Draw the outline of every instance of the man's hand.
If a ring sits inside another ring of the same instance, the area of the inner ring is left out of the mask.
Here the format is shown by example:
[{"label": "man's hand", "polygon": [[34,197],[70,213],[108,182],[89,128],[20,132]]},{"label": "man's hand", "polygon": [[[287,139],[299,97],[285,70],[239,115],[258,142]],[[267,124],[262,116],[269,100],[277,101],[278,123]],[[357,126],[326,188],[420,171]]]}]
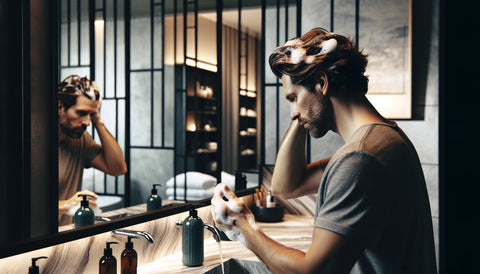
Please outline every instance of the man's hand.
[{"label": "man's hand", "polygon": [[91,195],[87,197],[87,198],[91,207],[97,207],[97,205],[96,201],[98,197],[99,196],[95,193],[89,190],[83,190],[75,193],[73,196],[66,200],[59,200],[59,213],[66,213],[72,208],[74,208],[78,206],[78,205],[83,199],[82,197],[78,197],[78,195]]},{"label": "man's hand", "polygon": [[103,124],[105,122],[102,119],[100,114],[101,112],[102,99],[101,94],[97,103],[97,107],[96,112],[91,114],[91,118],[92,122],[94,125],[95,126],[99,124]]},{"label": "man's hand", "polygon": [[212,216],[217,227],[224,232],[230,240],[237,240],[246,246],[246,242],[241,232],[241,225],[248,223],[254,230],[259,230],[259,228],[255,223],[253,214],[243,202],[231,191],[227,185],[221,183],[216,186],[213,197],[211,200],[211,208]]},{"label": "man's hand", "polygon": [[96,112],[91,114],[91,118],[92,122],[94,125],[95,126],[99,124],[103,124],[105,122],[101,119],[100,110],[101,112],[102,99],[102,95],[100,94],[100,90],[96,82],[92,81],[92,86],[94,89],[99,91],[99,98],[97,102],[97,107]]}]

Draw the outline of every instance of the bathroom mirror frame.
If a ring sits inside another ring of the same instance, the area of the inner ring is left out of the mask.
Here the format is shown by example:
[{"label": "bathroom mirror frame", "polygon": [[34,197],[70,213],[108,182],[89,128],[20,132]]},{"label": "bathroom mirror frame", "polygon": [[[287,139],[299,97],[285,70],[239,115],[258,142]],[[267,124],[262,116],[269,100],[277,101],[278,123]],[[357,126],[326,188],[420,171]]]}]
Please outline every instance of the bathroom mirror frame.
[{"label": "bathroom mirror frame", "polygon": [[[154,211],[142,213],[107,222],[101,223],[88,227],[59,232],[53,232],[57,227],[58,204],[50,198],[48,202],[44,202],[53,214],[45,214],[46,219],[43,224],[49,232],[39,236],[32,235],[31,231],[35,221],[31,220],[36,203],[39,199],[26,202],[30,196],[29,192],[23,195],[21,207],[28,205],[28,208],[17,208],[21,218],[26,226],[16,225],[22,235],[12,240],[0,244],[0,258],[6,257],[98,234],[124,227],[146,222],[186,211],[192,206],[199,207],[210,205],[210,198],[180,204],[176,204]],[[55,32],[59,26],[55,12],[59,7],[59,0],[41,0],[34,4],[25,1],[17,8],[23,11],[37,9],[35,16],[41,17],[33,19],[33,15],[28,12],[26,18],[23,19],[28,26],[33,26],[37,20],[47,21],[40,27],[51,35],[52,39],[43,51],[39,51],[38,55],[48,52],[47,59],[53,55],[53,59],[44,61],[43,65],[51,67],[53,72],[46,81],[49,85],[44,86],[44,90],[54,90],[58,82],[58,68],[56,64],[59,45],[52,41],[59,38]],[[46,111],[47,115],[39,120],[50,124],[44,131],[49,132],[46,142],[46,150],[50,150],[47,158],[51,158],[53,165],[45,163],[39,168],[46,167],[48,175],[43,175],[42,182],[37,185],[46,187],[43,192],[48,193],[52,196],[56,196],[59,190],[55,191],[58,184],[58,167],[56,159],[57,149],[56,127],[52,126],[57,123],[56,114],[56,96],[45,99],[54,112]],[[39,156],[45,156],[38,152],[33,152],[21,158],[22,163],[28,168],[34,169],[32,162],[41,161],[33,159]],[[223,5],[222,1],[216,0],[217,16],[217,30],[221,29]],[[24,175],[22,179],[23,190],[30,190],[34,187],[30,179],[37,175],[32,173],[29,177]],[[22,36],[22,43],[34,44],[36,39],[33,34]],[[251,194],[255,192],[254,188],[236,191],[238,197]],[[22,120],[26,121],[35,115],[27,110],[22,110]],[[29,94],[29,77],[22,79],[22,88]],[[264,14],[266,1],[262,1],[260,7],[262,11],[262,38],[263,40]],[[31,70],[33,75],[35,69],[25,63],[22,67],[24,73]],[[30,47],[20,50],[17,57],[30,53]],[[27,142],[35,142],[34,137],[28,136]],[[30,31],[30,27],[18,27],[23,31]],[[27,131],[18,135],[26,137],[31,131]],[[262,39],[261,56],[264,57],[264,48]],[[264,72],[264,62],[260,62],[261,68]],[[260,160],[262,160],[263,148],[260,152]],[[37,67],[37,71],[43,70]],[[38,157],[44,160],[45,157]]]}]

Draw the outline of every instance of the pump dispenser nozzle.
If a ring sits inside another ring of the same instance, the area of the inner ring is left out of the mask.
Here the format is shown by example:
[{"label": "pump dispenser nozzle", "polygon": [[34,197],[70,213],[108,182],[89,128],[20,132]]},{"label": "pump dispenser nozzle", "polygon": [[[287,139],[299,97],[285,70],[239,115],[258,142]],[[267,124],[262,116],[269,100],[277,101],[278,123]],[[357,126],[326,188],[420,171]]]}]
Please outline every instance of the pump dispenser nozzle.
[{"label": "pump dispenser nozzle", "polygon": [[151,194],[157,194],[157,191],[156,186],[161,186],[161,184],[153,184],[152,187]]},{"label": "pump dispenser nozzle", "polygon": [[193,207],[191,207],[189,211],[190,215],[192,218],[196,218],[198,217],[198,213],[197,209],[196,209]]},{"label": "pump dispenser nozzle", "polygon": [[89,207],[89,202],[87,198],[88,197],[93,197],[92,195],[84,194],[79,194],[78,197],[83,197],[83,200],[81,202],[81,206],[85,207]]},{"label": "pump dispenser nozzle", "polygon": [[125,248],[128,250],[132,250],[133,248],[133,242],[130,240],[133,238],[138,239],[141,237],[137,236],[128,236],[128,240],[125,244]]},{"label": "pump dispenser nozzle", "polygon": [[36,264],[36,261],[40,259],[46,259],[49,257],[43,256],[39,257],[33,258],[30,260],[32,260],[32,264],[29,268],[29,272],[27,273],[32,274],[39,274],[39,268]]},{"label": "pump dispenser nozzle", "polygon": [[109,246],[112,244],[118,244],[118,242],[107,242],[106,244],[106,248],[104,250],[104,255],[107,256],[111,256],[112,254],[112,248]]}]

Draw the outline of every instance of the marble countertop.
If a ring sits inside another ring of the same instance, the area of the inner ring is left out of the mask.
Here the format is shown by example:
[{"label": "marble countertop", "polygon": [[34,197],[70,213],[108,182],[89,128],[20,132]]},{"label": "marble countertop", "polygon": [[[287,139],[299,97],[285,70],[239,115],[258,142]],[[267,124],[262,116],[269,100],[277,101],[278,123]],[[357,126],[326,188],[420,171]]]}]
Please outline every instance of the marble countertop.
[{"label": "marble countertop", "polygon": [[[306,252],[310,246],[312,240],[313,220],[312,216],[303,216],[286,214],[282,222],[274,223],[267,223],[257,222],[261,227],[264,233],[273,239],[287,246],[298,249]],[[182,264],[182,254],[181,250],[167,256],[158,259],[152,262],[138,267],[138,274],[175,273],[203,273],[220,264],[221,261],[218,243],[210,236],[204,243],[204,262],[202,266],[196,267],[187,267]],[[222,241],[221,246],[223,261],[233,258],[256,261],[259,261],[255,254],[236,241]],[[211,233],[206,231],[204,233]]]}]

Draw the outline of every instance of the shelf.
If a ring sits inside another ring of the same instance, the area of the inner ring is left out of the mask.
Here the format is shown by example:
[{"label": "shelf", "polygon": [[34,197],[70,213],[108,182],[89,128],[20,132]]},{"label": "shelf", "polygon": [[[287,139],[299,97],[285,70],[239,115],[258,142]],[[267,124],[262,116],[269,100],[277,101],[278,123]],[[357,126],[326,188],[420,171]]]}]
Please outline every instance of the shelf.
[{"label": "shelf", "polygon": [[217,73],[193,67],[185,66],[177,66],[182,71],[176,74],[182,76],[181,86],[185,88],[186,93],[179,93],[178,98],[180,107],[178,113],[178,124],[185,128],[176,135],[179,141],[178,150],[185,154],[177,156],[177,173],[188,171],[195,171],[210,174],[215,172],[220,156],[220,151],[214,146],[209,146],[207,144],[218,143],[219,133],[221,129],[220,118],[221,117],[217,111],[220,109],[218,99],[219,90],[215,87],[217,80]]},{"label": "shelf", "polygon": [[217,115],[216,111],[204,110],[191,110],[187,111],[187,113],[192,114],[210,115]]},{"label": "shelf", "polygon": [[205,97],[197,95],[198,96],[192,95],[187,95],[188,100],[189,99],[196,100],[194,99],[200,100],[204,100],[213,102],[217,102],[217,99],[214,97]]}]

